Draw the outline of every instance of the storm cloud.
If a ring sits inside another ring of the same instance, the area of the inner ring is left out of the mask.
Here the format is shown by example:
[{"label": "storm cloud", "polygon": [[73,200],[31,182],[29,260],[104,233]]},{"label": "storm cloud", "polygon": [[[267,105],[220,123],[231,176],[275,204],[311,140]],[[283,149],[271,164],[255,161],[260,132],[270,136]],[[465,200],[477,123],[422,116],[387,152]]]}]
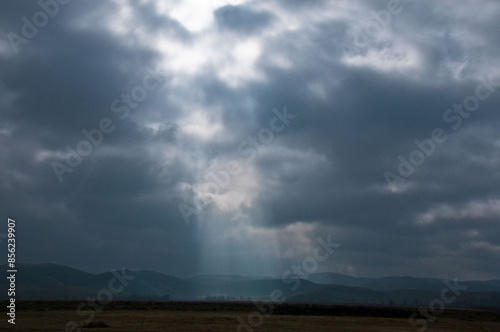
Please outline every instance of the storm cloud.
[{"label": "storm cloud", "polygon": [[154,270],[180,276],[208,273],[279,275],[312,253],[318,236],[330,235],[339,246],[330,260],[321,263],[318,270],[361,276],[409,275],[469,279],[500,278],[500,237],[500,61],[500,5],[495,1],[399,1],[275,1],[245,0],[209,1],[41,1],[4,1],[0,6],[0,204],[3,219],[16,218],[19,262],[64,264],[97,273],[119,267]]}]

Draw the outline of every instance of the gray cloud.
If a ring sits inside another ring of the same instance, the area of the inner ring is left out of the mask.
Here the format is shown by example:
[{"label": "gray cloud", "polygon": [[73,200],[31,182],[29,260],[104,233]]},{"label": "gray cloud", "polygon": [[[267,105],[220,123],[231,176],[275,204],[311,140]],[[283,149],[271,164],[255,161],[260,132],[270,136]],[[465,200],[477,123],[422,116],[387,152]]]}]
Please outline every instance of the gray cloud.
[{"label": "gray cloud", "polygon": [[268,24],[272,21],[272,16],[270,13],[262,12],[253,12],[250,8],[228,5],[227,5],[218,9],[214,13],[218,24],[223,28],[237,31],[238,33],[247,34],[252,34],[262,29],[265,29]]},{"label": "gray cloud", "polygon": [[[374,18],[369,12],[386,10],[386,3],[315,1],[235,1],[196,8],[188,1],[146,1],[143,5],[74,1],[59,8],[60,12],[15,54],[7,37],[9,32],[21,33],[23,15],[29,18],[40,9],[35,2],[21,1],[0,4],[0,154],[0,206],[5,216],[18,218],[20,247],[19,260],[30,263],[55,262],[97,272],[126,265],[129,269],[151,269],[182,276],[207,272],[263,274],[277,274],[306,257],[317,236],[328,234],[342,247],[321,269],[362,276],[379,276],[391,274],[470,278],[498,278],[500,272],[493,262],[498,260],[500,203],[498,89],[498,16],[500,5],[487,0],[482,8],[471,2],[401,2],[404,9],[374,35],[358,54],[343,54],[341,46]],[[67,145],[75,149],[85,137],[81,131],[97,128],[102,118],[109,118],[116,128],[59,182],[52,168],[53,161],[65,162]],[[393,191],[384,178],[386,170],[398,175],[399,155],[408,160],[420,141],[431,138],[434,128],[442,128],[447,138]],[[141,84],[151,68],[169,77],[122,120],[110,105]],[[479,105],[454,131],[454,122],[443,119],[445,112],[476,93],[476,87],[491,75],[494,90]],[[289,113],[297,116],[266,144],[258,136],[285,105]],[[241,171],[215,193],[206,190],[214,175],[226,171],[230,161],[237,161]],[[188,225],[179,211],[180,202],[192,206],[194,197],[203,197],[207,204]],[[256,153],[253,159],[240,148],[240,144]],[[252,149],[252,136],[258,144]]]}]

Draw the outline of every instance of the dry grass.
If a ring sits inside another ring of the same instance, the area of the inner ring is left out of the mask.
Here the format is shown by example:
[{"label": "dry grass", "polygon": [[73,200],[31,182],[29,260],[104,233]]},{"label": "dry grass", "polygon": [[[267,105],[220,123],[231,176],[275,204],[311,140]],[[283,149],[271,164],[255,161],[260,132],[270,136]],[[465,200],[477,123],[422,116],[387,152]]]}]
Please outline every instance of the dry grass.
[{"label": "dry grass", "polygon": [[106,328],[110,326],[103,322],[92,322],[94,321],[87,323],[83,324],[82,328]]},{"label": "dry grass", "polygon": [[[117,310],[108,310],[97,313],[93,323],[92,329],[83,328],[81,332],[90,331],[120,332],[129,331],[228,331],[237,332],[238,323],[237,318],[241,316],[246,322],[250,311],[228,311],[224,310],[198,311],[177,311],[161,309],[153,310],[128,310],[124,308]],[[253,330],[274,332],[281,331],[302,331],[377,332],[387,331],[410,332],[418,332],[417,328],[411,326],[406,318],[363,317],[341,316],[287,315],[275,314],[270,316],[264,316],[263,325]],[[88,317],[79,316],[75,310],[76,306],[72,306],[69,310],[37,310],[33,308],[17,312],[15,327],[7,323],[6,316],[0,323],[0,331],[64,331],[68,321],[76,321],[81,328],[85,323],[84,319]],[[478,317],[457,311],[456,313],[439,316],[435,322],[428,322],[427,332],[448,332],[473,331],[496,332],[500,331],[500,321],[496,319],[482,319]],[[109,327],[99,327],[97,323],[104,324]],[[212,308],[218,306],[214,304]]]}]

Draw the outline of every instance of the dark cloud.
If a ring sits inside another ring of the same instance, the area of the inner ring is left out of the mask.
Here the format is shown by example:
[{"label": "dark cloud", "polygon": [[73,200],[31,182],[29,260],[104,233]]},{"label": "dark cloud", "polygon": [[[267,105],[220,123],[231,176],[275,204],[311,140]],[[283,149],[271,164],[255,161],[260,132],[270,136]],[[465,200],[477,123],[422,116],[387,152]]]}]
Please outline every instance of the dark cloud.
[{"label": "dark cloud", "polygon": [[[498,62],[498,4],[487,0],[482,10],[472,2],[401,2],[404,9],[350,54],[341,49],[374,18],[370,13],[387,10],[387,4],[358,1],[335,2],[323,1],[255,1],[208,4],[198,8],[188,1],[128,3],[75,1],[59,6],[59,11],[17,54],[11,49],[8,32],[22,33],[23,15],[31,19],[40,8],[36,2],[20,1],[0,4],[0,179],[0,207],[4,214],[19,219],[19,260],[30,263],[55,262],[98,272],[124,265],[131,269],[151,269],[183,276],[204,272],[263,274],[278,274],[308,256],[316,238],[329,234],[341,245],[335,258],[323,264],[319,269],[363,276],[397,274],[469,278],[498,278],[499,230],[496,222],[500,216],[499,117],[496,107],[500,101]],[[114,126],[92,150],[58,180],[53,167],[55,161],[66,166],[71,155],[87,137],[81,131],[97,129],[104,118]],[[410,161],[413,152],[425,158],[404,181],[389,186],[384,175],[387,171],[402,178],[398,156]],[[139,90],[153,70],[165,80],[147,92],[143,101]],[[446,111],[467,101],[478,101],[477,110],[463,113]],[[186,224],[178,204],[195,209],[191,222]],[[429,143],[435,129],[441,127],[445,142]],[[140,100],[134,109],[123,98],[135,91]],[[229,175],[231,162],[238,162],[239,172]],[[112,102],[129,110],[123,111],[113,112]],[[284,108],[293,117],[280,121]],[[418,151],[426,141],[428,155]],[[476,97],[479,85],[483,97]],[[477,9],[482,15],[469,15]]]},{"label": "dark cloud", "polygon": [[227,5],[216,10],[214,14],[217,20],[217,22],[221,27],[244,34],[253,34],[266,28],[271,22],[273,18],[272,14],[265,12],[256,12],[246,7]]}]

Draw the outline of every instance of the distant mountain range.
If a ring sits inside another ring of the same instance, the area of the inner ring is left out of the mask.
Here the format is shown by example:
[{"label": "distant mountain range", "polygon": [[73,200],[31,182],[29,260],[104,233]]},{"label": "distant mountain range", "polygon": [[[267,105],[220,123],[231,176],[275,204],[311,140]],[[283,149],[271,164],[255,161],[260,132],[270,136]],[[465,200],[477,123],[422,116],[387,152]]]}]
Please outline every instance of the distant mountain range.
[{"label": "distant mountain range", "polygon": [[[445,286],[442,279],[432,278],[418,278],[406,276],[375,278],[358,278],[346,275],[334,273],[319,273],[310,275],[308,280],[319,284],[329,285],[332,284],[354,287],[361,287],[379,291],[408,290],[435,291],[441,291]],[[466,281],[460,282],[460,285],[466,285],[468,292],[486,292],[491,291],[496,292],[500,292],[500,280],[490,280],[488,281]]]},{"label": "distant mountain range", "polygon": [[[442,303],[452,307],[493,307],[500,308],[500,280],[447,282],[433,278],[396,277],[374,278],[360,278],[334,273],[319,273],[310,275],[307,279],[292,279],[282,280],[278,278],[256,276],[250,277],[231,275],[202,275],[186,279],[179,278],[152,271],[118,271],[93,274],[65,266],[50,264],[28,265],[19,263],[16,284],[16,300],[84,300],[88,297],[95,297],[99,294],[112,294],[114,300],[207,300],[246,301],[251,300],[266,301],[277,296],[286,302],[370,304],[418,305],[428,306],[431,301],[438,299],[443,300],[443,291],[447,300]],[[0,291],[0,300],[7,300],[8,279],[2,277],[0,285],[5,291]],[[8,266],[4,265],[0,268],[6,271]]]}]

